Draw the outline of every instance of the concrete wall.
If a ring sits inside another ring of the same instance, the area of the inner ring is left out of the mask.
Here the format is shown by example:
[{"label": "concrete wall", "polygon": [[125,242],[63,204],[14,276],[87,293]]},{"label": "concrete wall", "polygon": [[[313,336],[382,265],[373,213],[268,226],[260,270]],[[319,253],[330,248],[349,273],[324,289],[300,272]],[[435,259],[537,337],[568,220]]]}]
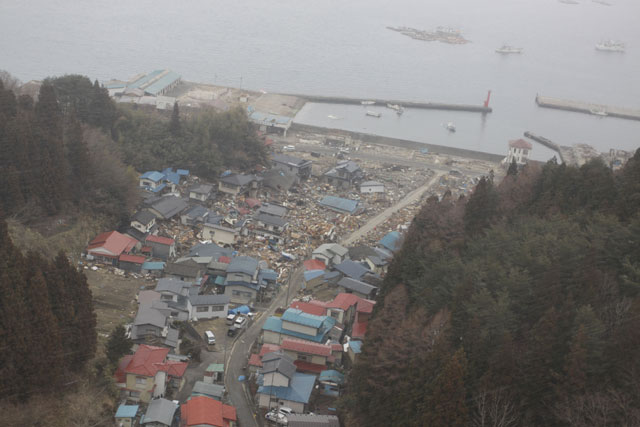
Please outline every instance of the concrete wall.
[{"label": "concrete wall", "polygon": [[298,324],[283,320],[282,323],[282,328],[291,331],[301,333],[308,335],[315,336],[318,332],[317,328],[312,327]]},{"label": "concrete wall", "polygon": [[283,335],[279,334],[276,332],[271,331],[263,330],[263,343],[267,343],[271,344],[280,345],[282,340]]},{"label": "concrete wall", "polygon": [[[204,319],[219,318],[226,317],[228,309],[228,303],[223,305],[215,305],[197,306],[193,307],[192,313],[192,317],[195,317],[199,319]],[[207,311],[201,312],[198,311],[198,308],[203,308],[201,307],[207,308]],[[218,308],[222,308],[222,310],[218,310]]]}]

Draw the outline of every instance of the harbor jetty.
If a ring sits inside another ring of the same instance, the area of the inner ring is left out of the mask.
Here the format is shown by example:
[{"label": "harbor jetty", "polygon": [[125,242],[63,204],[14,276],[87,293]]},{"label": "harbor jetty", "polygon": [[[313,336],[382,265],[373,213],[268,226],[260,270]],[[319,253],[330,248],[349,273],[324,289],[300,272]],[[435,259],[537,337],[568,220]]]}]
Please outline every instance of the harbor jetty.
[{"label": "harbor jetty", "polygon": [[[388,104],[401,106],[405,108],[427,109],[484,113],[492,113],[492,108],[488,106],[488,98],[483,105],[475,105],[455,104],[428,102],[419,102],[396,100],[371,99],[367,101],[367,106],[376,105],[385,106]],[[362,105],[363,99],[359,98],[353,98],[333,96],[323,96],[296,94],[292,94],[288,95],[301,98],[309,102],[324,103]]]},{"label": "harbor jetty", "polygon": [[633,120],[640,120],[640,109],[635,109],[583,102],[572,100],[568,100],[537,95],[535,100],[540,107],[557,109],[583,113],[601,116],[607,116]]}]

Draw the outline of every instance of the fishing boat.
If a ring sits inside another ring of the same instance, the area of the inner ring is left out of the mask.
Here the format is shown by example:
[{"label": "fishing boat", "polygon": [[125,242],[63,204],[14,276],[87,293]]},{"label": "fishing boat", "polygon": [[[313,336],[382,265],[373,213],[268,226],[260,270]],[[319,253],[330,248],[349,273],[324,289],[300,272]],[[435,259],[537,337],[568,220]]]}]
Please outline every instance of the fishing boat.
[{"label": "fishing boat", "polygon": [[340,118],[334,115],[328,115],[327,117],[330,119],[335,120],[339,119]]},{"label": "fishing boat", "polygon": [[497,53],[506,54],[518,54],[522,53],[523,49],[524,48],[519,48],[507,45],[503,45],[503,46],[495,50]]},{"label": "fishing boat", "polygon": [[375,103],[375,101],[371,101],[367,100],[365,101],[361,101],[361,105],[374,105]]},{"label": "fishing boat", "polygon": [[625,44],[621,42],[613,40],[605,40],[595,45],[595,49],[600,51],[623,52],[625,51]]},{"label": "fishing boat", "polygon": [[381,117],[381,113],[372,111],[367,111],[366,114],[368,116],[379,118]]},{"label": "fishing boat", "polygon": [[594,115],[601,116],[607,116],[608,114],[604,109],[592,108],[591,110],[590,108],[590,113]]},{"label": "fishing boat", "polygon": [[397,111],[399,111],[402,107],[400,105],[388,103],[387,102],[386,107]]},{"label": "fishing boat", "polygon": [[448,122],[445,126],[446,129],[451,132],[456,132],[456,128],[454,124],[452,122]]}]

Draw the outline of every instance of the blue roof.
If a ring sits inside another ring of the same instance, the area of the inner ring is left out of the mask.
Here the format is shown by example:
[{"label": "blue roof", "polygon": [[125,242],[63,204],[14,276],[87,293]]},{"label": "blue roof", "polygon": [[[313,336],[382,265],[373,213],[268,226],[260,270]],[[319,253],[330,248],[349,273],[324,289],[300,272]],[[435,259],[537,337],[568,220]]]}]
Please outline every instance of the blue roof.
[{"label": "blue roof", "polygon": [[177,173],[173,172],[172,168],[167,168],[161,172],[165,175],[165,179],[173,183],[174,184],[179,185],[181,176]]},{"label": "blue roof", "polygon": [[247,305],[243,305],[236,308],[232,309],[231,309],[227,312],[230,314],[238,314],[236,313],[246,314],[250,313],[250,309]]},{"label": "blue roof", "polygon": [[320,373],[320,374],[318,378],[319,381],[329,381],[334,382],[338,384],[340,384],[344,383],[344,375],[341,373],[335,370],[325,370]]},{"label": "blue roof", "polygon": [[285,311],[286,312],[282,315],[282,319],[290,322],[312,327],[319,328],[322,324],[326,317],[327,316],[319,316],[305,313],[298,309],[290,308]]},{"label": "blue roof", "polygon": [[267,281],[277,281],[278,277],[278,273],[273,270],[269,269],[261,269],[258,276],[260,281],[264,280]]},{"label": "blue roof", "polygon": [[260,112],[258,111],[254,111],[249,116],[251,120],[262,123],[267,124],[272,124],[287,125],[293,118],[286,116]]},{"label": "blue roof", "polygon": [[157,76],[165,70],[156,70],[142,77],[126,87],[130,88],[137,88],[151,80]]},{"label": "blue roof", "polygon": [[140,179],[148,179],[154,182],[158,182],[165,178],[165,176],[163,173],[156,171],[149,171],[144,173],[144,174],[140,176]]},{"label": "blue roof", "polygon": [[295,373],[292,378],[288,387],[262,386],[258,388],[258,393],[272,395],[284,400],[303,403],[308,403],[315,384],[316,376],[308,374]]},{"label": "blue roof", "polygon": [[227,269],[227,273],[243,273],[251,276],[255,273],[258,268],[258,261],[254,258],[247,256],[239,256],[232,259]]},{"label": "blue roof", "polygon": [[335,319],[333,319],[333,323],[328,322],[331,323],[331,327],[314,336],[309,335],[293,331],[287,330],[282,328],[282,319],[278,317],[273,316],[268,318],[262,328],[264,330],[270,331],[297,338],[318,343],[324,342],[326,333],[335,323]]},{"label": "blue roof", "polygon": [[183,176],[188,176],[189,174],[189,170],[181,169],[177,169],[177,174]]},{"label": "blue roof", "polygon": [[379,242],[383,247],[393,252],[399,249],[399,242],[401,238],[401,234],[397,231],[393,231],[386,234]]},{"label": "blue roof", "polygon": [[226,279],[225,276],[217,276],[215,279],[214,283],[221,286],[224,285],[225,279]]},{"label": "blue roof", "polygon": [[[155,96],[158,94],[168,86],[172,84],[176,81],[180,79],[180,75],[170,70],[168,73],[144,89],[145,92]],[[161,72],[165,72],[162,69]]]},{"label": "blue roof", "polygon": [[258,291],[259,285],[256,283],[251,283],[244,281],[230,281],[226,279],[223,285],[221,286],[243,286],[250,289]]},{"label": "blue roof", "polygon": [[307,282],[316,278],[323,276],[326,272],[323,270],[311,270],[303,273],[304,277],[304,280]]},{"label": "blue roof", "polygon": [[163,270],[165,266],[165,262],[144,262],[141,268],[144,270]]},{"label": "blue roof", "polygon": [[335,269],[347,276],[355,279],[359,279],[366,273],[370,271],[370,270],[360,263],[350,260],[346,260],[341,263],[336,265],[335,264]]},{"label": "blue roof", "polygon": [[333,196],[325,196],[319,203],[324,206],[328,207],[328,208],[342,212],[354,213],[358,209],[359,202],[352,200],[337,197]]},{"label": "blue roof", "polygon": [[357,354],[361,353],[361,350],[362,342],[357,340],[352,340],[349,342],[349,346],[354,353]]},{"label": "blue roof", "polygon": [[136,416],[139,406],[140,405],[127,405],[121,404],[118,408],[115,417],[118,418],[133,418]]},{"label": "blue roof", "polygon": [[154,193],[157,193],[161,191],[166,187],[166,183],[163,183],[154,188],[149,188],[150,191]]}]

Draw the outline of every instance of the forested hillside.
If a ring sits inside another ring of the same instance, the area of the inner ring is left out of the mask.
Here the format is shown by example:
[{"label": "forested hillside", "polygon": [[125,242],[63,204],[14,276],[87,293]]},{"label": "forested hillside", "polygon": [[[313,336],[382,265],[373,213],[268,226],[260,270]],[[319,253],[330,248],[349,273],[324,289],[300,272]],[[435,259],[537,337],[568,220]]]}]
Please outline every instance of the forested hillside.
[{"label": "forested hillside", "polygon": [[347,426],[605,426],[640,425],[640,150],[618,175],[598,161],[578,168],[550,163],[541,168],[526,168],[519,174],[511,173],[497,186],[483,179],[468,200],[430,199],[413,221],[402,249],[391,265],[363,347],[363,351],[350,376],[349,389],[342,401]]},{"label": "forested hillside", "polygon": [[0,218],[0,349],[0,401],[4,399],[14,402],[28,400],[32,395],[51,392],[61,397],[69,383],[69,374],[81,372],[87,362],[93,358],[96,350],[96,319],[93,309],[92,297],[85,276],[70,264],[62,252],[51,262],[31,252],[25,256],[12,244],[4,219]]}]

